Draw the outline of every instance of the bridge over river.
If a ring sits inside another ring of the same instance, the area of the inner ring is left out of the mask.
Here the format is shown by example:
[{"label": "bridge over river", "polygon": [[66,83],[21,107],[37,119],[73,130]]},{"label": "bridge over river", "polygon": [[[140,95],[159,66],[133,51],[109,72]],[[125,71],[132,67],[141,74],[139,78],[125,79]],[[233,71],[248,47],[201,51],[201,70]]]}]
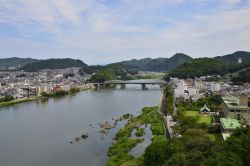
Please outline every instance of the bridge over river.
[{"label": "bridge over river", "polygon": [[142,89],[147,89],[146,85],[159,85],[160,87],[164,87],[167,83],[166,81],[158,80],[160,81],[154,80],[150,81],[146,80],[136,81],[122,81],[116,80],[118,81],[108,81],[101,83],[93,83],[93,84],[96,88],[103,87],[107,87],[119,85],[122,87],[120,88],[125,88],[127,84],[141,85],[142,87]]}]

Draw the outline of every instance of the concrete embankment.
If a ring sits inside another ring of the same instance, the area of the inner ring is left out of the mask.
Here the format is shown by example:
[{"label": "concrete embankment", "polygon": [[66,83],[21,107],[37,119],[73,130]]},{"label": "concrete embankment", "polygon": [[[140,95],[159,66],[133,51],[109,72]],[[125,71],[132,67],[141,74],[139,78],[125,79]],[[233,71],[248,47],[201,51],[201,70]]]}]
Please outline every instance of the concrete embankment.
[{"label": "concrete embankment", "polygon": [[164,122],[164,127],[166,132],[166,136],[168,133],[168,135],[171,139],[173,136],[173,132],[172,127],[176,124],[173,120],[171,115],[167,115],[167,100],[166,95],[164,91],[164,90],[165,89],[161,90],[161,92],[158,108],[159,113],[163,116]]},{"label": "concrete embankment", "polygon": [[161,91],[158,107],[158,111],[163,117],[164,122],[163,125],[164,123],[165,135],[169,134],[168,133],[167,128],[167,123],[165,114],[166,112],[166,99],[164,89],[161,90]]}]

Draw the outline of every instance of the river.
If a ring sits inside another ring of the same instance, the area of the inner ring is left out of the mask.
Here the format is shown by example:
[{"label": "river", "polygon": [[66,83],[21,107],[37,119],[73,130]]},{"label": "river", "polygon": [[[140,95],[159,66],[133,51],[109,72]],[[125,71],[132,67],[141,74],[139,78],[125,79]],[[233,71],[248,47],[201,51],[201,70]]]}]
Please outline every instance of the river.
[{"label": "river", "polygon": [[[104,137],[99,133],[100,129],[98,124],[101,122],[110,121],[115,117],[119,117],[126,113],[138,114],[142,107],[147,106],[153,106],[158,104],[161,89],[157,86],[148,86],[149,90],[141,90],[140,85],[129,85],[124,89],[107,89],[98,91],[92,90],[80,92],[73,96],[67,96],[59,98],[51,98],[47,100],[42,100],[25,103],[3,108],[0,108],[0,166],[56,166],[54,165],[66,166],[73,165],[100,166],[105,165],[108,158],[107,153],[108,149],[117,130],[123,126],[122,122],[118,123],[117,127],[113,129]],[[89,136],[86,140],[82,140],[78,142],[70,143],[74,138],[88,132]]]}]

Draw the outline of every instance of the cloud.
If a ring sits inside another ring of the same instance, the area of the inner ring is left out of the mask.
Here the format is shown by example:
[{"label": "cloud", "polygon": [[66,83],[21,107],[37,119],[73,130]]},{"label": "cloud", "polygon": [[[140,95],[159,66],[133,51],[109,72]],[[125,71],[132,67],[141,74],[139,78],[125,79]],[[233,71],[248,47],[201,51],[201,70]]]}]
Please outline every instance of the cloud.
[{"label": "cloud", "polygon": [[[157,0],[153,1],[149,0],[119,0],[115,1],[101,0],[62,0],[58,1],[50,0],[0,0],[0,50],[7,56],[27,56],[36,56],[31,53],[40,51],[36,54],[56,57],[67,56],[80,58],[90,63],[95,63],[106,61],[112,61],[123,60],[131,58],[170,56],[176,52],[184,52],[194,56],[201,56],[218,55],[238,50],[250,50],[248,44],[250,41],[250,20],[245,18],[250,17],[250,0],[179,0],[175,1],[169,0]],[[18,55],[15,49],[22,50]]]}]

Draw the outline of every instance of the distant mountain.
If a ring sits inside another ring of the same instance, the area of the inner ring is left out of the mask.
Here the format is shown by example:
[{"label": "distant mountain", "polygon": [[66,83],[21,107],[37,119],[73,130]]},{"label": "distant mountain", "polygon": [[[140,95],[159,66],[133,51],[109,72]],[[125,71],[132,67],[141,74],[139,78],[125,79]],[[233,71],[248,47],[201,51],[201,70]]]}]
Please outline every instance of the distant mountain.
[{"label": "distant mountain", "polygon": [[81,60],[77,60],[68,58],[64,59],[50,59],[37,61],[37,62],[25,65],[19,69],[24,71],[31,72],[40,70],[45,69],[61,69],[73,67],[79,67],[83,68],[88,66],[83,62]]},{"label": "distant mountain", "polygon": [[234,64],[238,63],[238,59],[241,58],[242,60],[242,62],[250,61],[250,52],[242,51],[238,51],[232,54],[222,56],[218,56],[214,58],[217,59],[225,61],[225,62]]},{"label": "distant mountain", "polygon": [[[194,59],[188,62],[183,63],[183,64],[177,67],[172,69],[169,74],[170,77],[186,78],[191,77],[191,78],[209,75],[225,75],[223,74],[233,73],[242,70],[242,69],[250,67],[250,52],[240,51],[235,52],[235,53],[222,56],[218,56],[213,58],[200,58]],[[238,61],[240,57],[242,59],[242,63],[238,65]]]},{"label": "distant mountain", "polygon": [[16,67],[20,67],[25,65],[28,64],[33,63],[38,61],[40,60],[29,58],[20,58],[14,57],[12,58],[8,58],[0,59],[0,68]]},{"label": "distant mountain", "polygon": [[176,68],[172,70],[171,71],[169,74],[170,77],[187,78],[191,78],[209,75],[215,75],[213,74],[222,75],[228,73],[231,65],[221,60],[219,60],[212,58],[198,58],[191,61],[183,63],[183,64]]},{"label": "distant mountain", "polygon": [[178,53],[176,54],[170,58],[158,58],[156,59],[148,58],[137,60],[135,59],[127,61],[118,62],[117,64],[119,64],[125,68],[128,69],[133,69],[143,71],[168,71],[172,69],[177,67],[185,62],[192,60],[193,59],[189,56],[182,53]]}]

